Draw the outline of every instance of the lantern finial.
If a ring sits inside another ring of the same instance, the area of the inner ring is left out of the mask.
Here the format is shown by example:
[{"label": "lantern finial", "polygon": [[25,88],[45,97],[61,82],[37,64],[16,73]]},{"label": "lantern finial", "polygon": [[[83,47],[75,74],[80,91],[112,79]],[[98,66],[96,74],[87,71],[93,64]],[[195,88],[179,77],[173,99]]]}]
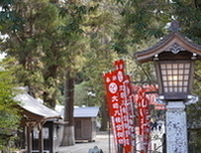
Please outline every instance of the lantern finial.
[{"label": "lantern finial", "polygon": [[179,21],[175,20],[174,19],[171,23],[170,27],[169,28],[170,31],[173,32],[177,32],[181,29],[179,25]]}]

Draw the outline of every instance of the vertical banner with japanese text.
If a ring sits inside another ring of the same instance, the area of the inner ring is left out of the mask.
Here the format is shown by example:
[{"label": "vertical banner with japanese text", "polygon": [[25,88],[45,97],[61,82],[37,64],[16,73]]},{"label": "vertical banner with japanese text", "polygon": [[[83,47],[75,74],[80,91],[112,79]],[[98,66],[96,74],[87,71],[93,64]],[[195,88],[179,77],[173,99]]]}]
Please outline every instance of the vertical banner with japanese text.
[{"label": "vertical banner with japanese text", "polygon": [[130,77],[131,76],[127,75],[126,74],[124,83],[125,87],[126,97],[126,102],[125,100],[127,108],[127,109],[129,128],[130,134],[129,132],[130,136],[130,144],[132,149],[131,151],[135,149],[136,146],[135,141],[135,126],[134,122],[135,118],[134,110],[135,112],[134,105],[134,96],[131,83],[130,78]]},{"label": "vertical banner with japanese text", "polygon": [[109,114],[111,118],[111,122],[115,140],[116,144],[123,144],[124,134],[123,135],[122,119],[122,115],[120,109],[120,103],[118,95],[119,91],[119,88],[117,82],[117,75],[116,71],[112,71],[104,74],[106,90],[107,100],[107,105],[109,112]]},{"label": "vertical banner with japanese text", "polygon": [[124,152],[128,153],[131,152],[130,135],[129,122],[129,118],[127,104],[127,91],[126,93],[127,88],[125,83],[126,79],[124,70],[125,66],[125,64],[123,60],[117,60],[119,61],[115,61],[114,66],[115,64],[115,69],[117,72],[117,76],[119,91],[120,109],[121,114],[122,114],[121,118],[122,122],[122,125],[124,137],[123,148]]},{"label": "vertical banner with japanese text", "polygon": [[142,88],[140,88],[138,92],[137,106],[138,106],[139,129],[140,140],[141,144],[140,149],[141,153],[148,153],[150,140],[150,116],[149,101],[146,96],[146,89]]},{"label": "vertical banner with japanese text", "polygon": [[109,113],[111,119],[112,127],[116,144],[116,145],[121,148],[118,148],[123,150],[123,153],[130,153],[132,152],[135,145],[135,141],[134,136],[135,136],[134,125],[134,118],[133,95],[131,91],[130,77],[127,75],[125,75],[125,71],[124,68],[125,64],[123,60],[119,60],[114,62],[115,70],[104,74],[105,84],[106,88],[107,102]]}]

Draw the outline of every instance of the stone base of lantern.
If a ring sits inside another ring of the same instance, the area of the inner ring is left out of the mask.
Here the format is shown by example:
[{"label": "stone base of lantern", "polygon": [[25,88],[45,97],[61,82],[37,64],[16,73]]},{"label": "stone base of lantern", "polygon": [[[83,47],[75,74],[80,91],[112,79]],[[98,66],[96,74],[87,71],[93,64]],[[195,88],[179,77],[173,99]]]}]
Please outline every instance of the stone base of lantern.
[{"label": "stone base of lantern", "polygon": [[167,108],[166,115],[166,147],[167,153],[188,153],[188,149],[187,134],[187,125],[185,108],[185,104],[182,102],[168,102],[166,108]]}]

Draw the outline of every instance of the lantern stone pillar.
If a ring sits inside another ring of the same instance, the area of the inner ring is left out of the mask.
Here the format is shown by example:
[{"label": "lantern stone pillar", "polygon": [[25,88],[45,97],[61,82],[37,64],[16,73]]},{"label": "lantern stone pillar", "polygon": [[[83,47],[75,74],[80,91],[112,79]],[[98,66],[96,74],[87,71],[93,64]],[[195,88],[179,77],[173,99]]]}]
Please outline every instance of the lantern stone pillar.
[{"label": "lantern stone pillar", "polygon": [[172,102],[167,102],[166,110],[167,108],[166,115],[166,137],[167,145],[166,147],[167,153],[188,153],[188,149],[187,134],[187,125],[185,108],[185,104],[181,101],[177,102],[179,101],[174,102],[170,101]]}]

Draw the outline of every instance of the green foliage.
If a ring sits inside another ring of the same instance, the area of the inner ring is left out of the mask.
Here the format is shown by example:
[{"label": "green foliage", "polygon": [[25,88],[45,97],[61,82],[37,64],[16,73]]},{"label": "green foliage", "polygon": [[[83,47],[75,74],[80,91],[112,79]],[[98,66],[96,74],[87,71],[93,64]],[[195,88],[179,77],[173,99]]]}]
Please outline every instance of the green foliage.
[{"label": "green foliage", "polygon": [[85,81],[87,81],[86,87],[88,92],[93,92],[97,96],[93,97],[87,97],[90,105],[96,105],[101,106],[105,101],[104,97],[103,80],[102,76],[104,71],[105,72],[112,68],[112,61],[119,56],[117,54],[112,48],[112,44],[113,45],[112,39],[114,32],[117,28],[115,25],[117,20],[115,13],[115,11],[108,10],[108,8],[106,8],[98,7],[93,13],[88,15],[85,20],[83,28],[89,38],[89,50],[84,55],[86,59],[86,61],[82,71],[84,75]]},{"label": "green foliage", "polygon": [[199,44],[200,44],[201,40],[201,30],[200,26],[201,22],[201,10],[199,4],[201,2],[195,1],[186,1],[184,2],[180,1],[176,1],[178,2],[174,4],[175,9],[174,10],[174,14],[175,14],[178,21],[180,21],[182,30],[183,33],[195,42]]},{"label": "green foliage", "polygon": [[[15,0],[1,0],[0,3],[1,8],[0,13],[0,26],[1,34],[5,34],[8,30],[15,31],[21,29],[21,23],[23,22],[23,18],[19,16],[18,15],[14,9],[13,8],[14,3],[15,5]],[[6,23],[6,27],[4,27],[5,25]]]},{"label": "green foliage", "polygon": [[192,153],[194,149],[195,153],[196,151],[198,152],[201,148],[200,143],[201,137],[200,133],[201,117],[201,103],[200,99],[201,85],[201,61],[196,61],[195,64],[195,72],[194,76],[193,91],[193,95],[195,95],[199,97],[198,102],[194,104],[188,105],[187,108],[187,115],[189,131],[189,140],[190,144],[189,145]]},{"label": "green foliage", "polygon": [[87,83],[87,81],[83,81],[82,83],[75,85],[75,95],[74,93],[75,103],[73,103],[77,106],[81,106],[79,107],[86,106],[101,106],[99,105],[101,104],[97,103],[97,101],[98,97],[97,99],[94,89],[92,89],[92,85],[91,87],[89,80]]},{"label": "green foliage", "polygon": [[61,96],[60,87],[64,85],[65,74],[69,72],[71,77],[75,77],[77,73],[81,70],[84,64],[85,60],[83,53],[87,51],[88,46],[87,42],[88,38],[84,36],[81,25],[83,21],[84,15],[95,10],[97,6],[91,6],[87,7],[76,3],[74,4],[64,4],[52,3],[48,0],[43,0],[43,2],[39,1],[38,2],[34,1],[29,3],[25,1],[23,1],[16,3],[13,8],[19,15],[23,17],[25,22],[22,25],[22,29],[14,32],[10,31],[7,31],[8,37],[6,41],[2,44],[2,48],[8,55],[16,58],[20,68],[16,73],[19,83],[29,87],[31,93],[36,97],[42,98],[47,105],[51,107],[54,107],[56,103],[61,103],[60,99]]},{"label": "green foliage", "polygon": [[90,13],[95,11],[98,7],[98,5],[94,6],[88,6],[77,3],[71,3],[71,1],[69,5],[68,2],[64,7],[60,7],[59,10],[59,15],[63,18],[67,16],[69,17],[70,21],[66,24],[59,27],[59,29],[63,30],[66,34],[66,35],[70,35],[72,33],[76,33],[80,34],[84,32],[82,28],[80,26],[84,19],[84,16]]},{"label": "green foliage", "polygon": [[5,149],[3,148],[7,147],[10,137],[13,137],[17,130],[19,125],[21,116],[19,115],[19,111],[17,107],[15,106],[19,103],[13,100],[14,95],[14,87],[16,87],[15,80],[15,79],[13,76],[14,71],[11,69],[9,69],[7,63],[11,61],[3,61],[5,62],[0,62],[1,67],[0,74],[0,150]]}]

